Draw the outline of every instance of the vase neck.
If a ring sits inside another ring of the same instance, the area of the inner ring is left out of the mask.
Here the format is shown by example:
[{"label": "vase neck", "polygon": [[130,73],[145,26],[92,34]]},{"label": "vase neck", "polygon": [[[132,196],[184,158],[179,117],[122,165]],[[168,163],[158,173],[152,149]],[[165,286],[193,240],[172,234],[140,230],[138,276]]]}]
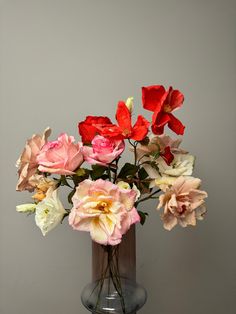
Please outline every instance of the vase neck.
[{"label": "vase neck", "polygon": [[94,242],[92,244],[92,280],[95,281],[101,278],[101,275],[104,274],[104,270],[108,270],[107,265],[109,259],[116,259],[117,266],[119,270],[120,276],[129,279],[136,280],[136,253],[135,230],[135,226],[133,225],[128,232],[124,235],[120,244],[116,246],[103,246]]}]

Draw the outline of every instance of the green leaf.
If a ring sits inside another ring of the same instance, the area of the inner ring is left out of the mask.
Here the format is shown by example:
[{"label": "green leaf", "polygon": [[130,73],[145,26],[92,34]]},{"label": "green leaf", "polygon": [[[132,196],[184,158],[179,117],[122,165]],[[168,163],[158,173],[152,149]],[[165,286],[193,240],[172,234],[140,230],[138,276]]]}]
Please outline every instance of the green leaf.
[{"label": "green leaf", "polygon": [[84,181],[84,180],[89,178],[89,173],[90,175],[91,170],[84,168],[80,168],[75,172],[77,173],[73,175],[72,178],[75,186],[77,186],[80,182]]},{"label": "green leaf", "polygon": [[128,177],[129,176],[134,176],[136,173],[138,169],[138,167],[132,164],[128,163],[126,163],[121,169],[120,174],[119,172],[118,178],[122,178],[124,179]]},{"label": "green leaf", "polygon": [[139,179],[142,180],[146,179],[148,176],[148,174],[144,168],[141,168],[138,173]]},{"label": "green leaf", "polygon": [[86,170],[88,169],[80,168],[76,171],[76,175],[79,176],[85,176],[86,174]]},{"label": "green leaf", "polygon": [[101,177],[107,169],[107,167],[99,165],[92,165],[92,169],[90,173],[91,178],[94,180],[101,178]]},{"label": "green leaf", "polygon": [[141,225],[145,225],[144,224],[146,220],[146,218],[149,214],[145,212],[139,211],[138,212],[138,213],[140,217],[140,221]]}]

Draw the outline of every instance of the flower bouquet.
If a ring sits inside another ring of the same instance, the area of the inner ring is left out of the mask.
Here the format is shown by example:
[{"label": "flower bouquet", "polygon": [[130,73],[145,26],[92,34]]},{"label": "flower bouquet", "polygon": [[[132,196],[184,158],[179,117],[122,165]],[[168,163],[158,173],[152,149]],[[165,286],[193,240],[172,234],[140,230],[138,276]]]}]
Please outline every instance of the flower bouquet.
[{"label": "flower bouquet", "polygon": [[[139,204],[149,199],[157,199],[157,209],[161,211],[161,218],[165,229],[170,230],[178,224],[183,227],[196,225],[197,220],[202,220],[206,210],[204,204],[207,193],[200,190],[201,179],[192,177],[195,158],[180,146],[181,138],[173,139],[163,133],[166,126],[178,135],[183,135],[185,127],[174,115],[174,111],[182,106],[185,97],[180,91],[158,85],[142,87],[142,98],[143,108],[153,112],[151,123],[140,114],[132,124],[133,97],[129,97],[126,101],[118,101],[115,125],[107,116],[87,116],[85,120],[78,123],[78,130],[82,141],[76,142],[74,137],[63,133],[55,141],[48,141],[52,129],[48,128],[41,134],[34,135],[27,141],[24,149],[17,163],[19,179],[16,190],[33,192],[31,203],[16,206],[18,212],[35,215],[36,224],[44,235],[56,227],[68,216],[69,225],[76,231],[88,231],[93,241],[94,250],[100,257],[93,260],[94,268],[100,270],[93,275],[94,282],[86,287],[82,294],[82,302],[92,313],[135,313],[146,301],[146,291],[135,282],[135,259],[131,256],[128,261],[122,262],[122,254],[124,259],[134,251],[134,225],[138,223],[144,224],[148,213],[138,209]],[[59,190],[63,187],[70,189],[68,196],[68,209],[64,207],[59,197]],[[121,163],[121,157],[127,144],[133,156],[133,162]],[[132,242],[130,247],[128,243],[122,247],[125,242]],[[129,266],[126,272],[125,266]]]}]

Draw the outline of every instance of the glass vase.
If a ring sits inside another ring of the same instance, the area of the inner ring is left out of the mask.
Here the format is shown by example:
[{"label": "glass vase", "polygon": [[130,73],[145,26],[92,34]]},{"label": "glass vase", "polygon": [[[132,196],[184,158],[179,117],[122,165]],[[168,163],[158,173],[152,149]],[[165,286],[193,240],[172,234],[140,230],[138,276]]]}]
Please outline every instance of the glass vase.
[{"label": "glass vase", "polygon": [[133,225],[130,230],[124,235],[120,244],[115,246],[103,246],[93,242],[92,245],[92,282],[86,286],[82,292],[81,297],[82,303],[88,310],[94,314],[112,313],[117,314],[134,314],[145,304],[147,296],[145,289],[136,283],[136,265],[135,228]]}]

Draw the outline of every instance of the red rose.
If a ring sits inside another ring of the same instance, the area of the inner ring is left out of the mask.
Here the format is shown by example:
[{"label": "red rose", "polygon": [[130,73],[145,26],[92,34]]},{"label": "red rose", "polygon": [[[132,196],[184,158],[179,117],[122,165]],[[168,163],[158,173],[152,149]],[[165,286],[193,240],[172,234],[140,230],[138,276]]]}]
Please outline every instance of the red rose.
[{"label": "red rose", "polygon": [[181,107],[183,103],[184,99],[184,95],[179,91],[175,90],[171,87],[166,91],[164,87],[159,85],[153,85],[155,86],[142,87],[142,100],[144,109],[146,109],[154,112],[152,118],[152,129],[153,133],[159,135],[163,134],[165,125],[168,124],[168,127],[174,132],[179,135],[184,135],[185,126],[171,113],[176,109]]},{"label": "red rose", "polygon": [[87,116],[85,120],[79,123],[78,124],[78,129],[80,134],[82,138],[82,142],[85,143],[89,143],[92,141],[96,134],[99,134],[99,132],[97,128],[96,129],[97,124],[98,126],[113,125],[108,117],[98,116]]}]

